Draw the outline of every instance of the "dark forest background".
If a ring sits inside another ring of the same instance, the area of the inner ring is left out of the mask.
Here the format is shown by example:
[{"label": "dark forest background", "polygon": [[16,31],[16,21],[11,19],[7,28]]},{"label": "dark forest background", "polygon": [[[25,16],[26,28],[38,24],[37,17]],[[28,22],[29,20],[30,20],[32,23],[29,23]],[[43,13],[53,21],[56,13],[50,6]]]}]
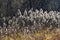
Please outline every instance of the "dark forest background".
[{"label": "dark forest background", "polygon": [[12,16],[17,13],[18,8],[19,9],[23,12],[26,8],[26,10],[30,10],[31,8],[36,9],[40,10],[38,9],[42,8],[44,10],[52,11],[50,10],[56,11],[60,11],[60,0],[0,0],[0,15],[3,14],[6,16]]}]

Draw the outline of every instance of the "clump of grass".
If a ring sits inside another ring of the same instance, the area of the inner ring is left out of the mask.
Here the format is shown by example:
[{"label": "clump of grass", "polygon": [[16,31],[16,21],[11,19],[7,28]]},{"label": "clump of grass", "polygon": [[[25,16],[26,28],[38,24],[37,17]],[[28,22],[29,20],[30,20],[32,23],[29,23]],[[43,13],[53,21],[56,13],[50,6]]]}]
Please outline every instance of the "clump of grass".
[{"label": "clump of grass", "polygon": [[34,9],[32,9],[27,12],[27,10],[24,10],[26,11],[22,14],[20,10],[18,8],[18,11],[16,15],[11,17],[10,16],[8,17],[2,16],[1,18],[2,22],[1,20],[2,24],[2,27],[0,24],[0,40],[60,40],[60,30],[59,32],[60,28],[60,12],[52,11],[49,12],[49,14],[46,10],[44,13],[42,9],[38,10],[37,9],[34,11],[32,10]]}]

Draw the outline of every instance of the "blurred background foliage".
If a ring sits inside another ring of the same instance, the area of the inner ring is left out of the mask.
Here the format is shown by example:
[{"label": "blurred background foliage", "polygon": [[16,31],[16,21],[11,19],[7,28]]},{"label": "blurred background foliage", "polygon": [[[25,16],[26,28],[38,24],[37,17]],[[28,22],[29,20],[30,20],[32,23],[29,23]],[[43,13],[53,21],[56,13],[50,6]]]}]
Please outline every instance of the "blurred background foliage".
[{"label": "blurred background foliage", "polygon": [[60,0],[0,0],[0,14],[2,14],[3,12],[4,16],[12,16],[16,14],[18,9],[19,9],[23,12],[26,8],[26,10],[30,10],[31,8],[35,9],[39,9],[42,8],[44,10],[52,11],[50,10],[60,11]]}]

